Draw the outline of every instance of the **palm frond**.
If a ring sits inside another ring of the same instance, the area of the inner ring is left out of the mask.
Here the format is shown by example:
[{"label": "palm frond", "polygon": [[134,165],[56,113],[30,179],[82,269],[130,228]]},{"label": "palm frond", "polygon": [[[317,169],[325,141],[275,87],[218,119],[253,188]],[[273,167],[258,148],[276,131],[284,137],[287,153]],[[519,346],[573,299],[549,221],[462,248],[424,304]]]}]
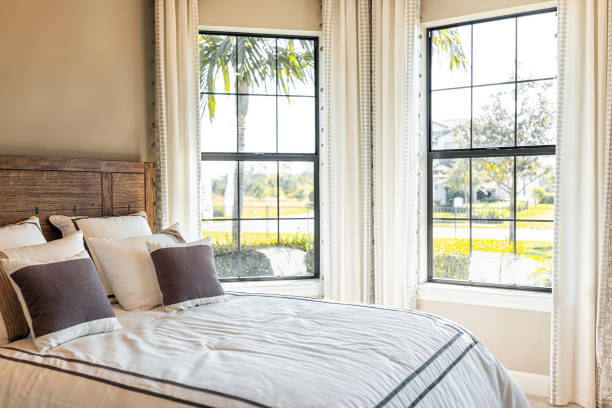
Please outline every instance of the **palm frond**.
[{"label": "palm frond", "polygon": [[203,99],[199,110],[202,116],[208,106],[208,118],[213,121],[215,114],[215,92],[221,92],[215,88],[218,78],[223,78],[224,92],[230,92],[233,83],[238,93],[247,93],[254,87],[277,93],[276,89],[266,89],[274,86],[278,83],[278,92],[288,96],[291,86],[307,83],[314,80],[314,42],[307,40],[278,39],[259,37],[242,37],[208,34],[202,34],[199,39],[200,77],[200,92],[208,93],[207,98]]}]

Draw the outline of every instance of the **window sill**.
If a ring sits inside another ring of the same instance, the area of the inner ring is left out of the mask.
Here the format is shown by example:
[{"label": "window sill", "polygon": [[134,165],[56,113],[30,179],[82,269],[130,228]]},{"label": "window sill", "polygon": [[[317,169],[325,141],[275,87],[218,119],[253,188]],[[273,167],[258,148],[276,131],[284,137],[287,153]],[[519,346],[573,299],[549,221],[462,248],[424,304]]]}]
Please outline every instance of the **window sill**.
[{"label": "window sill", "polygon": [[323,296],[323,281],[319,279],[299,279],[295,280],[258,281],[230,282],[221,283],[226,291],[254,293],[276,294],[307,297],[318,298]]},{"label": "window sill", "polygon": [[552,297],[551,293],[525,291],[517,290],[466,286],[449,284],[428,282],[420,285],[418,291],[418,301],[431,301],[502,308],[530,311],[545,312],[552,313]]}]

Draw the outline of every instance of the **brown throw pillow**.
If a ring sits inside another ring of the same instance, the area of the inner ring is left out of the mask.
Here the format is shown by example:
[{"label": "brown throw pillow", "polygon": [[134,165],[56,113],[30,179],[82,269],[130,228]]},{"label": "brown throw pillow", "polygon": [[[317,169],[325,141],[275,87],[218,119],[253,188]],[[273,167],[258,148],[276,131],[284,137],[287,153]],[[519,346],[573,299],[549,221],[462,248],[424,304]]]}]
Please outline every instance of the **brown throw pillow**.
[{"label": "brown throw pillow", "polygon": [[146,242],[153,262],[165,310],[170,311],[175,311],[211,303],[216,303],[226,299],[225,294],[215,270],[213,250],[209,239],[185,244],[164,244],[153,242]]},{"label": "brown throw pillow", "polygon": [[9,277],[18,295],[22,309],[29,324],[35,346],[42,352],[79,337],[116,330],[121,328],[108,301],[94,265],[90,257],[84,251],[77,255],[63,260],[47,262],[36,262],[11,259],[1,259],[0,263]]}]

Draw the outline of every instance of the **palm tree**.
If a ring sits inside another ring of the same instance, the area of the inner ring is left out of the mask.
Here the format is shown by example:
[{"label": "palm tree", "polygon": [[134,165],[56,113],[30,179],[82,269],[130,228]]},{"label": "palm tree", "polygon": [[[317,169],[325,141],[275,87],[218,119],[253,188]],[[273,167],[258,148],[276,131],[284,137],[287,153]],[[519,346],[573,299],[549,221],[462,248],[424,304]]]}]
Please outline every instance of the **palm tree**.
[{"label": "palm tree", "polygon": [[[264,89],[269,93],[287,96],[289,101],[290,88],[301,83],[304,84],[314,80],[314,42],[310,40],[279,39],[259,37],[245,37],[210,34],[201,34],[199,40],[200,80],[200,91],[207,94],[202,100],[200,106],[200,116],[202,120],[208,106],[208,120],[213,121],[215,117],[216,96],[214,92],[224,93],[233,92],[245,95],[238,98],[238,152],[244,151],[244,141],[246,118],[249,106],[249,94],[253,88]],[[239,218],[238,201],[242,202],[244,190],[242,186],[234,198],[233,219]],[[223,79],[224,90],[214,89],[219,77]],[[232,236],[235,243],[239,240],[237,227],[234,223]],[[236,169],[235,179],[239,176]]]},{"label": "palm tree", "polygon": [[449,28],[431,31],[431,38],[432,46],[440,52],[448,55],[449,59],[450,70],[459,69],[467,69],[467,58],[464,52],[457,30],[453,28]]}]

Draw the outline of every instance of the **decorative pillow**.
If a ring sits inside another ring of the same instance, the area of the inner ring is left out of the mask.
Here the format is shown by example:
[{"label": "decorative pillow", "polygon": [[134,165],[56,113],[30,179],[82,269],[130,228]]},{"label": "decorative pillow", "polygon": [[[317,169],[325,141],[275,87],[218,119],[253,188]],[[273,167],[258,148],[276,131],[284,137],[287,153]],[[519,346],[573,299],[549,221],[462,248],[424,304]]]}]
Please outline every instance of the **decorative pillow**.
[{"label": "decorative pillow", "polygon": [[[53,215],[48,220],[61,231],[63,236],[65,237],[75,233],[79,230],[83,232],[88,247],[89,247],[89,238],[123,239],[147,236],[153,235],[152,234],[145,211],[125,216],[92,218],[86,217],[71,217],[60,215]],[[111,286],[104,275],[96,255],[92,253],[92,258],[98,271],[106,293],[110,297],[113,293]]]},{"label": "decorative pillow", "polygon": [[9,277],[18,296],[32,335],[35,346],[40,352],[44,352],[61,344],[83,336],[116,330],[121,328],[108,301],[91,258],[83,250],[81,254],[58,261],[41,262],[13,259],[1,259],[0,263]]},{"label": "decorative pillow", "polygon": [[[27,323],[20,306],[19,301],[10,281],[4,272],[0,269],[0,346],[21,338],[27,337],[29,330]],[[5,249],[45,243],[46,241],[42,233],[38,217],[31,217],[28,219],[18,223],[0,227],[0,258],[5,257],[1,251]]]},{"label": "decorative pillow", "polygon": [[82,232],[78,232],[68,237],[36,245],[26,246],[15,248],[11,248],[0,251],[4,258],[40,262],[46,262],[55,261],[77,255],[85,250]]},{"label": "decorative pillow", "polygon": [[30,217],[28,219],[18,223],[0,227],[0,250],[25,246],[41,244],[47,242],[43,235],[39,220],[37,217]]},{"label": "decorative pillow", "polygon": [[163,304],[166,311],[175,311],[210,303],[220,302],[226,299],[224,291],[217,276],[215,268],[213,250],[210,244],[210,238],[196,242],[183,244],[166,244],[150,241],[146,242],[155,270],[159,287],[162,295]]},{"label": "decorative pillow", "polygon": [[145,242],[154,242],[158,244],[173,244],[179,242],[184,242],[177,223],[170,228],[152,236],[132,238],[120,240],[97,238],[90,238],[88,242],[91,250],[95,255],[101,268],[101,273],[107,278],[118,301],[125,310],[143,309],[147,310],[162,304],[162,299],[153,264]]}]

